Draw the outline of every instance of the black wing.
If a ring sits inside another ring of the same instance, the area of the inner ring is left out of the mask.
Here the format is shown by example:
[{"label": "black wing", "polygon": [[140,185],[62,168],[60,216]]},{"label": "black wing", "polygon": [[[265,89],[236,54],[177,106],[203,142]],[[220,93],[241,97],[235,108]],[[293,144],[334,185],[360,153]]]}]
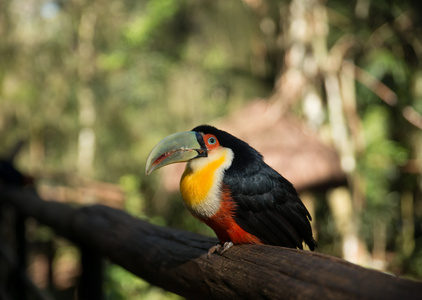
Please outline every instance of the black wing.
[{"label": "black wing", "polygon": [[223,181],[226,186],[230,189],[232,198],[237,204],[235,220],[243,229],[261,239],[264,243],[295,248],[301,248],[304,240],[312,250],[317,246],[313,238],[310,224],[311,216],[299,198],[292,184],[265,163],[262,159],[262,155],[243,141],[222,130],[207,125],[203,125],[192,129],[195,131],[214,134],[218,139],[221,146],[231,149],[235,155],[231,165],[226,171]]},{"label": "black wing", "polygon": [[261,160],[255,160],[252,167],[249,163],[247,168],[239,168],[239,164],[234,170],[228,169],[223,180],[230,190],[232,198],[237,204],[235,220],[244,230],[256,236],[266,244],[269,244],[302,249],[302,243],[304,240],[311,250],[315,249],[316,243],[312,236],[312,230],[310,224],[311,216],[301,201],[295,189],[291,183],[270,167]]}]

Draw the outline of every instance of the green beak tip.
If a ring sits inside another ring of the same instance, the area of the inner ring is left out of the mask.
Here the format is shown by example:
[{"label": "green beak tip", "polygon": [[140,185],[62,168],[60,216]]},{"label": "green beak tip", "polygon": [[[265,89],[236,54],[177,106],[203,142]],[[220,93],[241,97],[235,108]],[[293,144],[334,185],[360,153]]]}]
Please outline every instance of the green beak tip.
[{"label": "green beak tip", "polygon": [[192,131],[183,132],[172,134],[163,139],[155,145],[148,156],[146,166],[146,175],[150,174],[155,170],[167,165],[179,162],[185,162],[200,156],[206,156],[206,149],[201,136],[199,133]]}]

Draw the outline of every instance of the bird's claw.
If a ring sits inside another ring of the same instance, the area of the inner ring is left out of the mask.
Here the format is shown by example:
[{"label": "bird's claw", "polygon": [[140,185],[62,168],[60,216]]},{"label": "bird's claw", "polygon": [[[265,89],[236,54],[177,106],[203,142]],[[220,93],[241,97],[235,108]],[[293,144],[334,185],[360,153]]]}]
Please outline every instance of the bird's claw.
[{"label": "bird's claw", "polygon": [[207,257],[209,258],[213,255],[212,254],[216,253],[220,255],[227,251],[229,249],[233,246],[233,244],[230,240],[230,242],[225,242],[223,245],[219,244],[213,246],[209,249]]}]

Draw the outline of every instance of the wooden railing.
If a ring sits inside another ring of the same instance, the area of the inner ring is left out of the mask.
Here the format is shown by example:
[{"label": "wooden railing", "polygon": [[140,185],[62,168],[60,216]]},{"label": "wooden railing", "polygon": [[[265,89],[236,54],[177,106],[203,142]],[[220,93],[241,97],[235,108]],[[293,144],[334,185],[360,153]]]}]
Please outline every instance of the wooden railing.
[{"label": "wooden railing", "polygon": [[[34,189],[24,188],[20,181],[24,181],[11,162],[22,144],[18,144],[6,160],[0,161],[0,218],[6,215],[5,208],[12,207],[15,218],[13,230],[15,237],[15,253],[10,253],[9,248],[0,242],[0,253],[3,261],[9,262],[8,269],[14,269],[9,275],[13,277],[5,279],[0,273],[0,280],[8,280],[0,284],[0,299],[51,299],[47,294],[37,289],[26,274],[26,256],[25,219],[30,217],[50,227],[58,234],[75,243],[81,250],[82,273],[77,290],[78,300],[97,300],[104,299],[102,288],[102,259],[106,258],[153,284],[190,299],[386,299],[422,299],[422,282],[408,280],[358,266],[337,258],[318,253],[266,245],[241,245],[233,247],[222,255],[215,254],[208,258],[207,253],[208,249],[217,243],[217,239],[179,230],[157,226],[131,216],[125,212],[102,205],[84,206],[75,207],[68,204],[42,200]],[[13,297],[9,297],[7,289],[13,289]]]},{"label": "wooden railing", "polygon": [[34,191],[16,187],[0,186],[0,202],[12,204],[23,217],[31,217],[55,230],[57,234],[67,238],[83,249],[82,261],[83,269],[81,284],[79,288],[79,299],[101,299],[101,257],[107,257],[113,262],[155,285],[190,299],[379,299],[422,299],[422,283],[393,276],[358,266],[337,258],[318,253],[265,245],[247,245],[235,246],[222,255],[213,254],[211,258],[207,258],[207,251],[218,240],[189,232],[157,226],[131,216],[125,212],[101,205],[87,206],[76,208],[66,204],[42,200]]}]

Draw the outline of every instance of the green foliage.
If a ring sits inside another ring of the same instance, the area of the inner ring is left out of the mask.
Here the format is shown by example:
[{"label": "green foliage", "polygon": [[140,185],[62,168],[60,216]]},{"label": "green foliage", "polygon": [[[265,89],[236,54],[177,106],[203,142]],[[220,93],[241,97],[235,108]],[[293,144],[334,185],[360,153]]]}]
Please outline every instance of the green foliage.
[{"label": "green foliage", "polygon": [[[420,29],[420,24],[416,21],[420,16],[420,11],[416,11],[409,1],[400,2],[376,1],[361,1],[345,3],[341,1],[333,0],[327,2],[330,27],[330,33],[328,37],[328,44],[330,48],[343,39],[353,40],[353,45],[345,54],[345,58],[351,61],[365,72],[356,72],[356,103],[365,141],[358,141],[356,157],[357,165],[356,176],[359,182],[355,182],[351,179],[351,185],[357,190],[361,189],[362,196],[358,193],[356,197],[362,197],[359,219],[361,236],[365,238],[368,248],[372,249],[382,227],[385,226],[386,248],[403,252],[403,237],[409,229],[402,223],[415,221],[416,228],[420,225],[420,212],[416,211],[404,217],[402,209],[403,194],[412,193],[411,203],[421,203],[417,195],[420,195],[420,172],[410,174],[406,172],[406,167],[419,157],[420,147],[417,145],[421,135],[420,130],[409,123],[404,117],[403,111],[410,105],[420,113],[421,94],[417,85],[421,63],[420,37],[413,34]],[[415,256],[421,248],[416,246],[414,252]],[[417,238],[418,234],[410,233],[411,238]],[[404,263],[397,261],[391,265]]]},{"label": "green foliage", "polygon": [[368,109],[363,119],[363,123],[365,134],[366,150],[363,157],[360,161],[361,168],[361,173],[366,175],[367,183],[367,189],[366,193],[369,204],[383,204],[389,191],[392,181],[396,180],[399,173],[398,167],[406,164],[409,156],[408,150],[397,142],[392,140],[389,134],[390,131],[388,122],[391,117],[388,113],[387,109],[383,106],[375,106]]},{"label": "green foliage", "polygon": [[402,59],[400,59],[400,54],[392,52],[389,48],[383,48],[381,49],[376,49],[367,54],[363,63],[367,66],[367,71],[372,75],[379,79],[385,78],[387,76],[391,76],[394,80],[395,84],[399,85],[408,84],[408,68],[405,61]]},{"label": "green foliage", "polygon": [[139,193],[139,181],[138,176],[132,175],[126,175],[121,177],[120,181],[120,185],[125,193],[125,202],[124,207],[127,212],[137,217],[145,218],[144,211],[145,200],[142,194]]},{"label": "green foliage", "polygon": [[171,0],[149,0],[146,4],[142,14],[137,16],[127,24],[124,33],[125,38],[131,46],[141,46],[154,39],[154,35],[159,27],[164,23],[172,19],[178,10],[181,4],[181,1]]},{"label": "green foliage", "polygon": [[393,118],[385,106],[375,105],[367,109],[363,118],[363,124],[365,135],[365,140],[366,146],[365,151],[358,162],[358,172],[362,175],[362,179],[365,184],[365,189],[364,193],[366,202],[362,215],[361,235],[365,238],[369,246],[373,247],[373,241],[377,226],[381,223],[386,225],[387,235],[387,241],[391,245],[395,243],[394,236],[399,234],[397,226],[400,219],[400,198],[401,188],[396,188],[396,183],[400,181],[401,175],[400,167],[407,164],[410,154],[408,149],[396,141],[392,140],[390,127],[392,123],[388,121]]},{"label": "green foliage", "polygon": [[[92,177],[98,180],[118,183],[126,195],[125,209],[133,215],[157,224],[183,228],[210,235],[212,231],[187,213],[179,196],[164,195],[158,174],[147,177],[143,175],[146,157],[153,145],[166,135],[217,119],[243,106],[249,99],[269,97],[279,75],[283,72],[286,50],[291,46],[284,37],[289,34],[286,25],[291,18],[290,1],[268,0],[264,1],[118,0],[99,0],[76,2],[32,1],[19,8],[23,1],[4,0],[0,6],[0,133],[4,149],[10,149],[18,137],[26,139],[29,145],[19,158],[19,168],[39,175],[60,173],[87,176],[78,169],[79,141],[81,131],[87,126],[96,134]],[[420,171],[404,171],[413,164],[420,168],[422,132],[403,118],[403,109],[410,105],[417,112],[422,113],[421,30],[420,20],[422,16],[411,1],[348,1],[330,0],[319,4],[327,8],[329,32],[326,41],[328,52],[344,40],[350,40],[353,45],[345,50],[344,58],[369,74],[373,80],[371,85],[357,77],[356,90],[356,116],[365,136],[363,150],[357,153],[357,174],[362,183],[364,207],[360,216],[361,232],[369,247],[373,246],[375,228],[383,221],[386,225],[388,250],[400,252],[403,219],[400,200],[405,192],[415,196],[414,228],[420,228],[422,218],[420,195]],[[107,271],[107,299],[161,299],[173,296],[153,287],[116,266],[108,266]],[[316,216],[321,252],[341,254],[340,238],[326,204],[320,204]],[[422,275],[420,232],[415,231],[415,251],[395,262],[401,269],[421,279]],[[84,91],[92,94],[93,124],[84,123],[82,97]],[[397,104],[392,108],[376,93],[381,84],[397,95]],[[52,235],[47,229],[39,229],[39,239],[46,240]],[[316,84],[325,75],[321,72],[312,84]],[[271,30],[265,30],[265,24],[272,24]],[[323,85],[315,89],[324,91]]]},{"label": "green foliage", "polygon": [[174,300],[183,299],[183,298],[159,288],[152,286],[148,283],[117,265],[111,264],[107,266],[106,275],[104,286],[106,297],[107,300],[122,300],[126,299],[137,300],[154,300],[165,299]]},{"label": "green foliage", "polygon": [[[422,251],[418,250],[413,253],[412,257],[410,257],[407,261],[407,263],[408,273],[412,275],[414,278],[418,280],[418,279],[422,278]],[[420,244],[420,240],[419,243],[415,248],[417,249],[421,249],[422,247]]]}]

